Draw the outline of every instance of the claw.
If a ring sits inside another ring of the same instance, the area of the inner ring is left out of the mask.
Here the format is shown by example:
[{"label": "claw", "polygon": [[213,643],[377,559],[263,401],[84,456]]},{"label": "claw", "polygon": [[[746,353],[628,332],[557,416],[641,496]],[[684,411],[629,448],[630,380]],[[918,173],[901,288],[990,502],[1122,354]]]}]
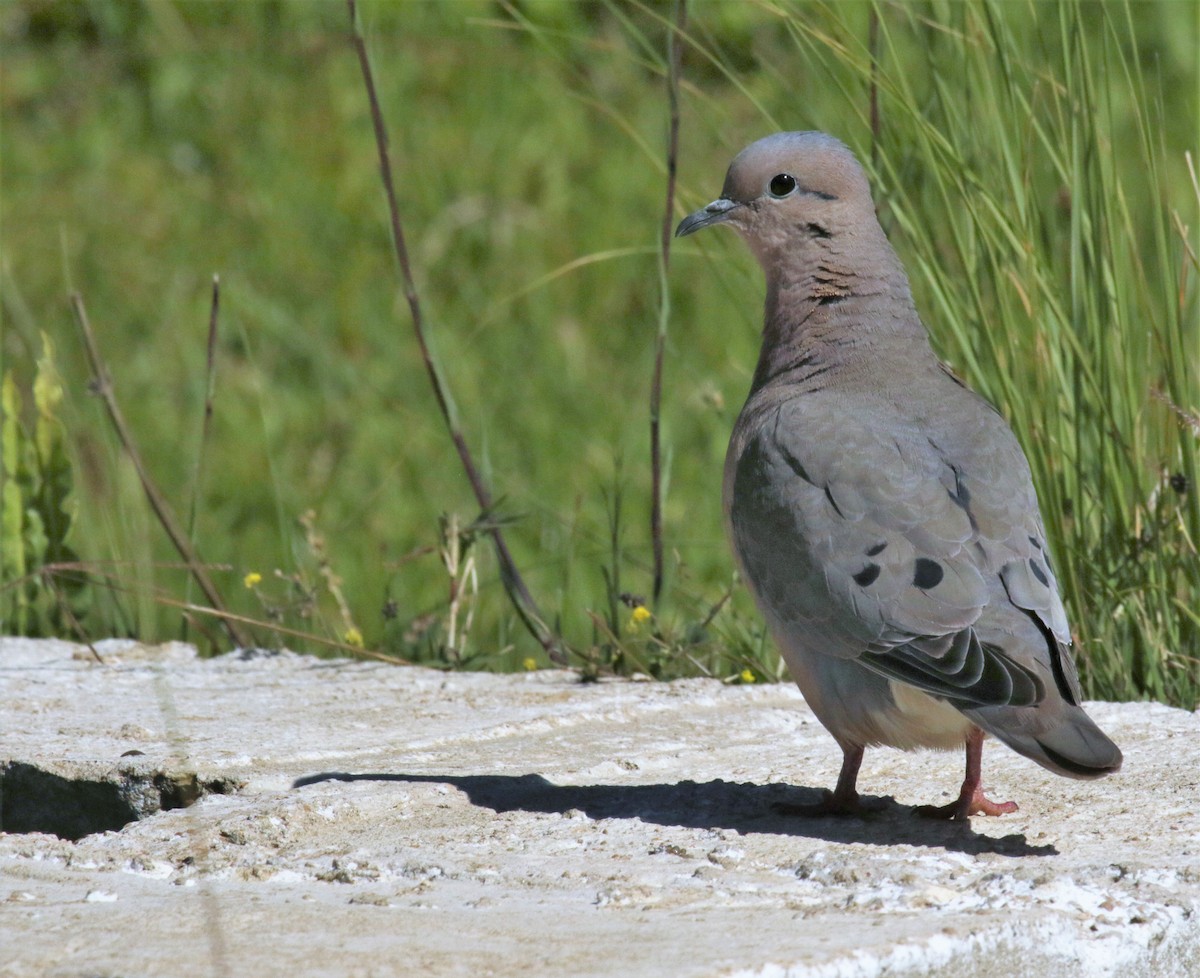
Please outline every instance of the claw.
[{"label": "claw", "polygon": [[917,815],[924,818],[960,821],[966,820],[972,815],[996,816],[1013,813],[1019,810],[1015,802],[993,802],[985,796],[980,788],[976,788],[971,794],[962,793],[956,801],[941,806],[929,805],[918,806],[915,810]]}]

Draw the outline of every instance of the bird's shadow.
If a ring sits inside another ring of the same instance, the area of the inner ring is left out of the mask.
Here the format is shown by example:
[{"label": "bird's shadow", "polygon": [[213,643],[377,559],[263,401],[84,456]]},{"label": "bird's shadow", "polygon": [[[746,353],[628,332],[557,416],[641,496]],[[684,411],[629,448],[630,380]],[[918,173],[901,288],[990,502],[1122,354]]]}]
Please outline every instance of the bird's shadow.
[{"label": "bird's shadow", "polygon": [[634,819],[666,826],[735,830],[741,834],[764,833],[820,838],[832,842],[883,845],[907,845],[946,849],[974,855],[987,853],[1013,857],[1058,855],[1054,845],[1031,845],[1022,833],[996,838],[974,832],[967,822],[938,821],[920,817],[891,798],[864,798],[873,809],[867,815],[809,817],[782,813],[774,809],[777,804],[804,804],[821,800],[820,790],[779,784],[732,783],[721,780],[640,785],[556,785],[540,775],[464,775],[322,772],[295,779],[294,789],[326,781],[369,781],[446,784],[463,791],[474,805],[500,812],[519,811],[561,814],[579,810],[592,819]]}]

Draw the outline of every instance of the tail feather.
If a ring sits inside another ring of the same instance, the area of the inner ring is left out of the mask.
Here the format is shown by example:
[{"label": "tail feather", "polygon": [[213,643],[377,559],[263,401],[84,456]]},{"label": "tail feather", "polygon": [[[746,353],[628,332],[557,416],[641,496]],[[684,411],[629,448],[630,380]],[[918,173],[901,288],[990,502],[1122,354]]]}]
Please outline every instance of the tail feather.
[{"label": "tail feather", "polygon": [[1051,717],[1036,708],[987,708],[963,711],[978,725],[1016,751],[1058,774],[1079,779],[1094,779],[1119,771],[1123,760],[1122,753],[1113,741],[1101,731],[1087,714],[1078,707],[1064,703]]}]

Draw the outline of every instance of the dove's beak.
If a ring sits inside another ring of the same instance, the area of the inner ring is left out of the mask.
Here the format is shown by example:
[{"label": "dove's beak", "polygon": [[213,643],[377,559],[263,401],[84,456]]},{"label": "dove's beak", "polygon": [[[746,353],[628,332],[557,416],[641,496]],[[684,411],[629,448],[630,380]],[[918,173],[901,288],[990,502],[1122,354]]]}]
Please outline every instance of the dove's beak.
[{"label": "dove's beak", "polygon": [[714,201],[683,219],[678,226],[675,232],[676,237],[686,236],[705,227],[721,223],[728,219],[739,205],[736,201],[723,197]]}]

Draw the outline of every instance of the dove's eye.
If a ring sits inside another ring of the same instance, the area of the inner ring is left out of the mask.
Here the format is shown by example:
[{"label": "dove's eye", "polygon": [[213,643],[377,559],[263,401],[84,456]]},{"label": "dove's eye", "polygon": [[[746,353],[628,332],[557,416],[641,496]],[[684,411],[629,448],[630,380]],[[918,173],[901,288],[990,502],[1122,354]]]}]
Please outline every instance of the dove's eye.
[{"label": "dove's eye", "polygon": [[791,175],[786,173],[780,173],[773,177],[768,186],[768,190],[771,195],[777,198],[781,198],[787,196],[795,190],[797,185],[795,178]]}]

